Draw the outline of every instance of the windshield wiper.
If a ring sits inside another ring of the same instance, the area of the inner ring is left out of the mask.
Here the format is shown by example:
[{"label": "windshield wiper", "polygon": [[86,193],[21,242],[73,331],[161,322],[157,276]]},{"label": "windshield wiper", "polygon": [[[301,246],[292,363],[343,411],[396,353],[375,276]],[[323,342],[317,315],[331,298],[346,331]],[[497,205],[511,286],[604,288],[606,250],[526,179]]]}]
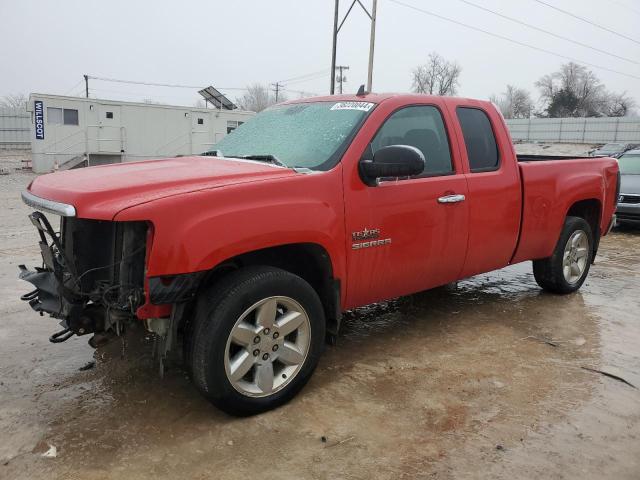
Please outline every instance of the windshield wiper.
[{"label": "windshield wiper", "polygon": [[271,163],[275,165],[287,168],[290,168],[275,156],[270,154],[263,154],[259,155],[257,154],[255,155],[244,155],[240,157],[244,159],[260,161]]}]

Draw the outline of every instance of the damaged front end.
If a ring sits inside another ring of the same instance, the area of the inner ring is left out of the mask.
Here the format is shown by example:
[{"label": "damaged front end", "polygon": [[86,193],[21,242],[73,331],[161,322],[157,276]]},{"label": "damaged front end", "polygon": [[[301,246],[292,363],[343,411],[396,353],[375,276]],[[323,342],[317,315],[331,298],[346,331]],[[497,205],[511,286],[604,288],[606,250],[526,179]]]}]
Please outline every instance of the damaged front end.
[{"label": "damaged front end", "polygon": [[49,340],[55,343],[64,341],[74,335],[95,334],[88,343],[96,347],[122,332],[128,322],[135,318],[136,309],[144,303],[144,282],[148,224],[144,222],[123,222],[83,219],[72,216],[61,216],[59,231],[55,231],[44,213],[37,211],[28,216],[38,231],[43,264],[32,271],[20,264],[20,278],[32,284],[36,289],[20,297],[36,311],[61,320],[62,330],[52,335]]}]

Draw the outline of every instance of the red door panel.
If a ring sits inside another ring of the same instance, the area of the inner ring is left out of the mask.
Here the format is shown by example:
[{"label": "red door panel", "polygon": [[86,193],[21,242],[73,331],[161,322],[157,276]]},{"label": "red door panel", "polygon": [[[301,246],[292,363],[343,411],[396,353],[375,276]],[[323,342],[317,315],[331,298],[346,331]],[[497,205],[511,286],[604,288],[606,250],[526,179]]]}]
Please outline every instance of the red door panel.
[{"label": "red door panel", "polygon": [[[468,206],[466,202],[444,204],[437,201],[439,197],[454,194],[467,195],[466,182],[463,174],[383,183],[379,186],[351,192],[346,200],[347,236],[348,308],[428,289],[457,279],[464,263],[467,241]],[[391,240],[376,246],[354,249],[354,245],[363,242],[353,239],[352,233],[362,232],[366,229],[379,229],[379,235],[375,240]]]}]

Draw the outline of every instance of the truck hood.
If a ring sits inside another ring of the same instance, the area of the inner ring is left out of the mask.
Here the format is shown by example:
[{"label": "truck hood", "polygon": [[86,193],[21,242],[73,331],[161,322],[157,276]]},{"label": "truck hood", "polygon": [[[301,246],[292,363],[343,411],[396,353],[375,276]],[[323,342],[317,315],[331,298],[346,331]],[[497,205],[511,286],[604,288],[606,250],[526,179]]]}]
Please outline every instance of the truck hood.
[{"label": "truck hood", "polygon": [[85,168],[43,175],[35,179],[29,187],[31,193],[41,198],[75,206],[77,217],[108,220],[112,219],[119,211],[132,206],[166,197],[246,182],[260,181],[294,175],[294,171],[267,163],[240,159],[195,156],[125,163]]}]

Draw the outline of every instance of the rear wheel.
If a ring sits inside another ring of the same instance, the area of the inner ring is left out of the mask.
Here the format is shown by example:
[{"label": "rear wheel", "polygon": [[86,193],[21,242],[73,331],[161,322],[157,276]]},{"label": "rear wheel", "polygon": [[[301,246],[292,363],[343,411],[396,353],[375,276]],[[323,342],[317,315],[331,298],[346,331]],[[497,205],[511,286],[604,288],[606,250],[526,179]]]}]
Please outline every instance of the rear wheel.
[{"label": "rear wheel", "polygon": [[592,261],[593,251],[593,236],[590,226],[583,218],[569,216],[566,220],[559,240],[551,257],[545,259],[533,261],[533,271],[536,282],[544,289],[556,293],[570,293],[579,289],[586,279]]},{"label": "rear wheel", "polygon": [[194,383],[207,398],[224,411],[237,415],[250,415],[274,408],[290,400],[307,382],[316,366],[323,346],[325,324],[322,306],[317,294],[304,279],[285,271],[268,267],[251,267],[231,274],[203,293],[197,309],[191,341],[191,370]]}]

